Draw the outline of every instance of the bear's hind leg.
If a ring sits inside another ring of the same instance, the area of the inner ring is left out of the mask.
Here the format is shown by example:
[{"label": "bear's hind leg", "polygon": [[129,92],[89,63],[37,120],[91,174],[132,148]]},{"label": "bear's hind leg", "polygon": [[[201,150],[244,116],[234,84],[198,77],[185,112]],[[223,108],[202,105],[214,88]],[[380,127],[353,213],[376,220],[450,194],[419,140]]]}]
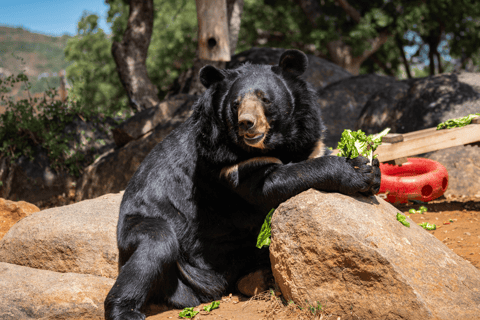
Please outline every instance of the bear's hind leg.
[{"label": "bear's hind leg", "polygon": [[125,220],[124,237],[120,233],[119,238],[120,263],[121,267],[116,282],[105,299],[105,319],[109,320],[132,319],[146,319],[140,310],[149,299],[166,303],[178,288],[178,278],[176,270],[176,260],[178,256],[179,247],[175,234],[170,229],[166,220],[159,218],[145,218],[136,216]]}]

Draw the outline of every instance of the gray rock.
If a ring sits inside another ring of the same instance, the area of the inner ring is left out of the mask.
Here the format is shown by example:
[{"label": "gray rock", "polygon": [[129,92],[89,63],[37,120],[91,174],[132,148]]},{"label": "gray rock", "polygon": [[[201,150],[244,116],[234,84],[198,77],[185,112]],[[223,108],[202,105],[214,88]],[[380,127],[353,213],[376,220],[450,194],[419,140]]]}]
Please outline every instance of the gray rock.
[{"label": "gray rock", "polygon": [[[348,71],[329,61],[312,55],[307,55],[309,63],[307,71],[300,77],[310,83],[317,90],[325,87],[330,84],[352,76]],[[226,64],[226,69],[234,69],[247,62],[254,64],[261,64],[274,65],[278,64],[281,55],[287,49],[258,47],[255,47],[232,56],[231,61]]]},{"label": "gray rock", "polygon": [[107,193],[115,193],[125,189],[128,182],[135,172],[143,160],[153,148],[167,136],[171,131],[179,126],[191,115],[191,104],[187,103],[182,106],[168,122],[157,125],[154,129],[139,139],[130,142],[121,148],[109,152],[103,155],[92,164],[85,169],[82,176],[77,184],[75,199],[77,202],[82,200],[95,198]]},{"label": "gray rock", "polygon": [[377,92],[381,92],[391,86],[396,85],[395,78],[371,74],[373,75],[361,75],[344,79],[330,85],[319,91],[319,97],[318,101],[322,111],[322,117],[327,128],[328,132],[325,142],[327,146],[336,148],[344,129],[354,129],[357,120],[370,97]]},{"label": "gray rock", "polygon": [[299,306],[315,305],[318,300],[325,312],[346,319],[368,319],[453,320],[477,319],[480,312],[480,271],[454,253],[440,241],[409,219],[410,227],[406,227],[396,220],[397,209],[378,197],[352,197],[336,193],[326,193],[311,189],[292,198],[278,207],[272,218],[272,242],[270,248],[270,257],[275,279],[287,301],[291,299]]},{"label": "gray rock", "polygon": [[61,273],[36,269],[5,263],[0,263],[0,319],[10,320],[38,319],[59,320],[67,319],[72,320],[97,320],[104,319],[104,308],[103,303],[106,296],[114,283],[114,279],[71,273]]},{"label": "gray rock", "polygon": [[115,278],[118,272],[118,253],[116,241],[116,229],[120,204],[123,194],[109,194],[93,200],[85,201],[66,206],[53,208],[37,212],[17,222],[7,233],[0,242],[0,262],[59,272],[71,272],[95,275],[104,277]]},{"label": "gray rock", "polygon": [[462,117],[469,114],[480,112],[480,94],[469,85],[458,80],[457,74],[443,74],[429,77],[411,80],[407,82],[408,90],[403,84],[391,92],[378,92],[369,99],[361,113],[355,127],[359,128],[368,133],[376,133],[389,126],[392,133],[405,133],[433,127],[449,119]]},{"label": "gray rock", "polygon": [[137,113],[126,121],[112,129],[112,133],[117,147],[121,147],[133,140],[136,140],[152,130],[161,123],[164,123],[169,120],[162,110],[170,110],[170,114],[174,114],[176,110],[185,106],[186,105],[192,106],[197,99],[195,96],[184,94],[179,94],[161,102],[159,106],[150,108]]}]

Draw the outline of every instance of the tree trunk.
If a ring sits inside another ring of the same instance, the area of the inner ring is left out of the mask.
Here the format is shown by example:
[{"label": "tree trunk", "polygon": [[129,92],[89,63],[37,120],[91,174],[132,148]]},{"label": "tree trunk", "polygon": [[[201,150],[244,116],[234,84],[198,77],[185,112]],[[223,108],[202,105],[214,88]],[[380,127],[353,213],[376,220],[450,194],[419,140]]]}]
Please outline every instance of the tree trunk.
[{"label": "tree trunk", "polygon": [[[112,54],[117,66],[117,71],[121,81],[128,95],[131,108],[137,111],[141,111],[159,105],[160,101],[157,95],[158,89],[149,79],[146,67],[146,59],[153,29],[154,11],[153,0],[130,0],[130,9],[128,23],[121,43],[115,42],[112,45]],[[163,112],[165,117],[169,116],[170,111],[166,108]]]},{"label": "tree trunk", "polygon": [[[212,65],[223,70],[227,63],[223,61],[215,61],[200,59],[198,49],[197,50],[194,60],[193,67],[181,74],[178,80],[180,86],[179,93],[197,94],[201,94],[206,90],[199,80],[198,75],[201,68],[206,65]],[[244,0],[226,0],[228,24],[229,40],[230,52],[233,56],[237,45],[241,21],[241,16],[243,12]],[[172,92],[168,95],[178,93],[176,92]]]}]

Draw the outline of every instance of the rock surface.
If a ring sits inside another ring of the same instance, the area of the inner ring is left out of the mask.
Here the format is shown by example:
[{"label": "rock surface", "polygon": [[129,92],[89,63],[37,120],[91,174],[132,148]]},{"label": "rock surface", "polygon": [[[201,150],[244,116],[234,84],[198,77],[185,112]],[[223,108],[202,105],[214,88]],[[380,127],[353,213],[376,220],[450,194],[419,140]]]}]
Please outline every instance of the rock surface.
[{"label": "rock surface", "polygon": [[393,92],[378,92],[369,99],[359,117],[355,127],[364,131],[368,134],[379,132],[389,126],[392,133],[405,133],[435,127],[440,123],[450,119],[461,117],[473,113],[480,112],[480,94],[471,86],[459,80],[457,74],[442,74],[424,78],[414,79],[407,81],[408,88],[401,86]]},{"label": "rock surface", "polygon": [[[353,77],[350,73],[344,69],[333,63],[324,59],[311,55],[307,55],[309,64],[305,73],[300,77],[310,83],[317,90],[325,87],[330,84],[346,78]],[[285,49],[276,48],[255,47],[232,56],[231,61],[226,64],[226,69],[233,69],[247,62],[254,64],[261,64],[274,65],[278,64],[279,60]]]},{"label": "rock surface", "polygon": [[0,319],[9,320],[40,319],[57,320],[85,320],[104,319],[104,308],[103,303],[106,296],[114,283],[113,279],[99,277],[95,276],[69,273],[60,273],[19,266],[0,262]]},{"label": "rock surface", "polygon": [[85,201],[71,205],[44,210],[24,218],[13,226],[0,242],[0,262],[5,262],[23,266],[59,272],[71,272],[89,274],[104,277],[115,278],[118,272],[117,268],[118,254],[116,239],[116,229],[120,204],[123,194],[109,194],[93,200]]},{"label": "rock surface", "polygon": [[389,87],[397,83],[394,78],[376,75],[362,75],[343,79],[330,85],[319,91],[319,97],[317,101],[320,105],[322,112],[322,118],[328,130],[328,133],[325,142],[327,146],[336,148],[339,140],[344,129],[349,129],[353,130],[356,122],[369,98],[377,92],[381,92]]},{"label": "rock surface", "polygon": [[24,201],[20,201],[16,202],[0,198],[0,241],[8,230],[17,222],[21,219],[32,214],[32,213],[40,211],[38,207],[32,204],[28,203]]},{"label": "rock surface", "polygon": [[412,320],[443,319],[477,319],[480,312],[480,271],[454,253],[434,237],[407,218],[411,225],[409,229],[396,220],[396,209],[378,197],[351,197],[341,194],[320,192],[311,189],[289,200],[278,207],[272,218],[272,239],[270,254],[274,277],[287,301],[291,299],[301,306],[306,301],[313,306],[317,300],[327,313],[337,315],[344,319],[408,319]]},{"label": "rock surface", "polygon": [[142,136],[151,131],[159,124],[168,121],[162,110],[166,109],[170,110],[171,114],[174,114],[177,109],[181,108],[186,104],[193,105],[197,98],[195,96],[183,94],[179,94],[161,102],[159,106],[147,109],[137,113],[133,116],[113,129],[111,130],[117,147],[121,147],[133,140],[137,140]]},{"label": "rock surface", "polygon": [[137,140],[131,141],[124,146],[104,154],[100,157],[92,164],[85,169],[83,174],[78,183],[75,196],[75,201],[90,199],[109,193],[117,193],[126,188],[128,182],[135,172],[143,160],[153,148],[167,136],[171,131],[179,126],[191,115],[192,109],[193,101],[189,100],[182,105],[168,122],[157,125],[154,129]]}]

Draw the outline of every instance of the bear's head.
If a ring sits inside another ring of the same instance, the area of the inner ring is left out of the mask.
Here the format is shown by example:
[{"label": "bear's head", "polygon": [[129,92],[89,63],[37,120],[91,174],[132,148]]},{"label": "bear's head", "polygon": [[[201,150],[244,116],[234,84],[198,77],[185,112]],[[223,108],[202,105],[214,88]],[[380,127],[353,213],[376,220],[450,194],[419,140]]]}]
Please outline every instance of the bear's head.
[{"label": "bear's head", "polygon": [[276,148],[290,143],[299,144],[292,140],[300,140],[311,134],[313,144],[319,138],[321,126],[315,103],[315,93],[299,78],[306,70],[308,63],[307,57],[303,52],[296,50],[287,50],[282,54],[278,66],[244,64],[235,70],[220,70],[212,66],[206,66],[201,69],[199,77],[203,85],[208,89],[205,95],[211,98],[208,103],[211,119],[217,123],[219,127],[224,127],[217,132],[227,135],[233,143],[248,152],[254,152],[267,153]]}]

